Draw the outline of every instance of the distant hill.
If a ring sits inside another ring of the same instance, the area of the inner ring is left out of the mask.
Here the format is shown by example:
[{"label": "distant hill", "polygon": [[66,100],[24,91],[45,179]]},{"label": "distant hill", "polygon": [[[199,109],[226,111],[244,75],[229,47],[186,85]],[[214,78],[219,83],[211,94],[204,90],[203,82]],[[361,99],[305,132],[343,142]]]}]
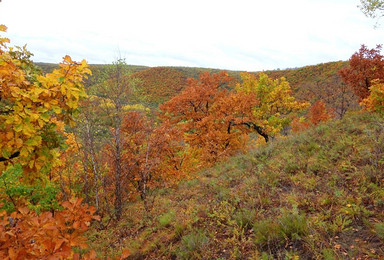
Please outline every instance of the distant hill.
[{"label": "distant hill", "polygon": [[[335,115],[341,118],[349,110],[357,107],[357,100],[350,89],[346,87],[337,73],[339,69],[347,66],[347,62],[341,61],[337,61],[302,67],[301,68],[281,70],[263,71],[273,78],[285,77],[290,84],[296,97],[301,100],[306,100],[312,103],[320,99],[324,101],[328,108],[334,111]],[[139,94],[143,96],[143,100],[151,106],[156,106],[180,92],[186,84],[186,79],[190,77],[197,79],[202,72],[217,73],[222,70],[216,69],[204,68],[182,67],[151,67],[127,65],[132,70],[133,76],[140,79],[141,83],[138,90]],[[96,83],[98,79],[105,69],[106,65],[90,65],[93,75],[86,81],[86,85],[89,86]],[[46,63],[36,63],[46,72],[52,71],[58,65]],[[226,71],[239,82],[241,71]],[[257,74],[258,72],[251,72]]]},{"label": "distant hill", "polygon": [[[52,69],[58,68],[58,64],[50,63],[36,62],[35,64],[41,68],[44,73],[48,73],[52,71],[54,70]],[[91,64],[89,65],[93,73],[94,73],[95,71],[97,76],[97,72],[101,71],[109,64]],[[135,65],[126,65],[134,72],[142,70],[149,68],[150,67],[145,66]]]},{"label": "distant hill", "polygon": [[[347,66],[348,62],[342,61],[323,63],[315,65],[311,65],[299,68],[292,69],[280,70],[265,71],[268,75],[274,78],[285,77],[289,81],[291,86],[295,89],[299,86],[304,83],[309,83],[322,81],[326,81],[330,78],[337,76],[338,70]],[[337,79],[334,83],[339,83],[342,78],[336,77]]]},{"label": "distant hill", "polygon": [[266,71],[269,76],[273,78],[285,77],[290,84],[296,97],[300,100],[304,100],[308,101],[312,104],[318,100],[322,100],[327,105],[328,109],[332,109],[336,117],[342,118],[348,110],[355,110],[358,106],[357,98],[349,87],[344,84],[341,78],[338,74],[339,70],[347,66],[349,62],[341,61],[337,61],[302,67],[302,68],[282,70]]},{"label": "distant hill", "polygon": [[168,100],[173,96],[180,92],[187,84],[187,76],[182,72],[176,69],[169,67],[154,67],[150,68],[136,72],[132,75],[135,78],[139,79],[138,94],[141,96],[145,97],[145,102],[156,106]]}]

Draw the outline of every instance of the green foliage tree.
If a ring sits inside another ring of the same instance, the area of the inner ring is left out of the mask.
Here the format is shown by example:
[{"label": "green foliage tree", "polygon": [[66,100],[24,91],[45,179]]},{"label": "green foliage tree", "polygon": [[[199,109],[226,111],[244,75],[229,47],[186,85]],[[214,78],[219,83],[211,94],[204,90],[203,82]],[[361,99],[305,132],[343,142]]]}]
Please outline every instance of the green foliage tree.
[{"label": "green foliage tree", "polygon": [[368,17],[373,18],[379,18],[384,16],[384,1],[380,0],[360,0],[361,4],[360,8],[364,14]]}]

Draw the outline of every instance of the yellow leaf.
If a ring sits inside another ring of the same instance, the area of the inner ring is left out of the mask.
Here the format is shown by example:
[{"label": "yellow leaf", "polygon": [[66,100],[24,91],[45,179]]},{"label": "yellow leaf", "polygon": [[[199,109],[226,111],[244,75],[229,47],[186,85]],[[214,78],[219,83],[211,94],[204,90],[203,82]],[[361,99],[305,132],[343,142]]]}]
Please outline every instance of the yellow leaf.
[{"label": "yellow leaf", "polygon": [[52,110],[57,114],[60,114],[61,112],[61,108],[57,106],[52,106]]},{"label": "yellow leaf", "polygon": [[28,149],[26,147],[22,147],[21,151],[20,152],[20,156],[23,157],[27,157],[29,154]]},{"label": "yellow leaf", "polygon": [[73,63],[73,62],[70,56],[69,55],[65,55],[67,56],[63,57],[63,60],[68,62],[69,63]]},{"label": "yellow leaf", "polygon": [[18,148],[22,146],[23,144],[23,140],[19,138],[17,138],[16,141],[16,147]]},{"label": "yellow leaf", "polygon": [[0,24],[0,31],[5,32],[6,32],[8,28],[4,25],[2,24]]}]

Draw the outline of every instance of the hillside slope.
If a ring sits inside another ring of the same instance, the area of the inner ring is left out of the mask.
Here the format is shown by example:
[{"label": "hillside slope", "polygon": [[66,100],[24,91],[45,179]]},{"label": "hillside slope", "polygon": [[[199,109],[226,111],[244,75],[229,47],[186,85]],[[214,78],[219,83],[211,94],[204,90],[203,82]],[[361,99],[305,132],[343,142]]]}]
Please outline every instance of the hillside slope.
[{"label": "hillside slope", "polygon": [[331,62],[294,69],[268,71],[266,72],[270,77],[275,78],[285,77],[294,91],[295,97],[301,100],[309,101],[312,104],[319,100],[320,100],[326,104],[327,108],[334,112],[335,116],[339,118],[343,117],[348,110],[355,110],[358,106],[357,98],[349,87],[344,84],[341,78],[338,74],[339,70],[348,66],[348,62],[339,61],[337,62]]},{"label": "hillside slope", "polygon": [[239,155],[200,173],[198,177],[182,183],[174,189],[161,189],[155,198],[153,210],[146,214],[140,201],[127,204],[123,220],[102,230],[94,230],[89,233],[90,244],[101,255],[116,255],[123,249],[129,249],[131,253],[130,259],[292,259],[297,256],[303,259],[379,259],[384,257],[384,119],[371,114],[361,113],[348,115],[342,120],[330,122],[296,136],[274,141],[265,146],[244,155]]},{"label": "hillside slope", "polygon": [[175,95],[180,92],[187,85],[186,78],[185,74],[177,70],[173,69],[169,67],[154,67],[148,69],[136,72],[132,76],[135,78],[139,79],[138,87],[138,95],[145,97],[143,102],[156,106],[168,100]]}]

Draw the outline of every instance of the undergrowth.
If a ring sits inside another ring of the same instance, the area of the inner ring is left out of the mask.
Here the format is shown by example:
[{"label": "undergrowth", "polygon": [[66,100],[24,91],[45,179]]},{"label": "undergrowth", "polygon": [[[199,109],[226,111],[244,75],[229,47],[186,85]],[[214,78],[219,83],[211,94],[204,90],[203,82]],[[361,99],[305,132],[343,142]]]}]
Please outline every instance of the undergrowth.
[{"label": "undergrowth", "polygon": [[122,249],[129,249],[131,253],[130,259],[349,259],[380,259],[384,257],[384,120],[372,114],[360,113],[349,115],[342,120],[327,123],[297,135],[275,140],[264,147],[239,155],[200,173],[196,179],[183,182],[177,187],[158,197],[154,209],[147,214],[139,201],[127,204],[124,216],[119,223],[112,223],[107,229],[101,230],[94,229],[88,233],[91,246],[97,250],[100,256],[117,256]]}]

